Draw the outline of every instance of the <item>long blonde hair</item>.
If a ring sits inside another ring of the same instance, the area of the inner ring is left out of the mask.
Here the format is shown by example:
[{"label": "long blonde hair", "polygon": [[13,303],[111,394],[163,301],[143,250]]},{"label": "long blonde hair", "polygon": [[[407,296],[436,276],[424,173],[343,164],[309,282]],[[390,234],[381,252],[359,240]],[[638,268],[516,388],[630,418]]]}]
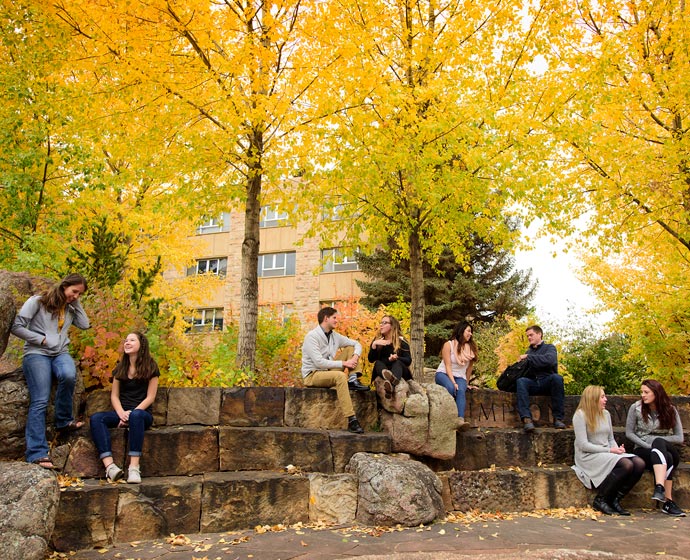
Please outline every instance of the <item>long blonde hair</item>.
[{"label": "long blonde hair", "polygon": [[[394,317],[390,315],[386,315],[381,319],[386,319],[390,322],[391,330],[389,331],[394,352],[395,353],[399,352],[401,345],[401,340],[404,340],[401,333],[401,326],[398,320]],[[380,334],[379,338],[381,339],[386,338]]]},{"label": "long blonde hair", "polygon": [[597,426],[604,416],[604,411],[600,408],[599,401],[604,392],[603,387],[599,386],[589,385],[584,389],[578,405],[577,410],[581,410],[585,418],[587,430],[591,433],[595,431]]}]

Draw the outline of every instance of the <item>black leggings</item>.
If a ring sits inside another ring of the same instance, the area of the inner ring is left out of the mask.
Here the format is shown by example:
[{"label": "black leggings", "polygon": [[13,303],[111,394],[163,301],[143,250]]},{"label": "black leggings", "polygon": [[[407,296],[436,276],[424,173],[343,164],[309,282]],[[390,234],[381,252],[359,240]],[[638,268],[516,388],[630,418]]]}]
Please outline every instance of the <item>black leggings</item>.
[{"label": "black leggings", "polygon": [[622,457],[616,464],[613,469],[598,488],[598,495],[606,497],[613,496],[618,493],[625,495],[631,490],[641,477],[645,469],[645,462],[638,457]]},{"label": "black leggings", "polygon": [[665,480],[672,480],[675,472],[680,462],[680,456],[675,446],[662,438],[657,438],[653,440],[651,448],[646,448],[638,447],[634,449],[634,453],[644,460],[647,469],[652,470],[654,465],[662,464],[666,465],[667,475]]},{"label": "black leggings", "polygon": [[382,377],[381,373],[383,369],[389,369],[398,380],[402,378],[406,380],[411,380],[412,378],[411,372],[407,366],[398,360],[389,363],[381,360],[375,360],[372,375],[372,382],[378,377]]}]

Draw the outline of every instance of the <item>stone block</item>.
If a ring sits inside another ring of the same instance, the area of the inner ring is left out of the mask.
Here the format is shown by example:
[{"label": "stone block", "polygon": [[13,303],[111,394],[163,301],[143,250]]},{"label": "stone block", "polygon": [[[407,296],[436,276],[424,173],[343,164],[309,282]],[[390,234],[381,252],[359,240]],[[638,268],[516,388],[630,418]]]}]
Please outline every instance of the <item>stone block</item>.
[{"label": "stone block", "polygon": [[534,472],[516,468],[514,469],[487,469],[476,471],[458,471],[448,473],[453,509],[457,511],[467,512],[475,509],[484,512],[499,512],[530,511],[535,509]]},{"label": "stone block", "polygon": [[[97,478],[105,476],[103,465],[98,456],[98,452],[91,438],[85,435],[81,435],[72,441],[67,459],[64,466],[63,473],[69,476],[88,478]],[[124,464],[126,454],[127,444],[125,437],[125,430],[120,428],[111,429],[111,444],[114,462],[121,466]]]},{"label": "stone block", "polygon": [[[466,414],[465,418],[474,425],[481,428],[513,428],[520,425],[520,420],[516,406],[516,394],[486,389],[475,389],[466,392],[467,401]],[[551,424],[550,407],[550,397],[536,396],[530,398],[530,408],[532,416],[536,424],[541,425]]]},{"label": "stone block", "polygon": [[82,488],[68,488],[61,494],[55,526],[52,537],[52,545],[55,550],[63,552],[107,545],[113,542],[114,531],[118,500],[119,488],[124,485],[103,483],[93,480],[87,480]]},{"label": "stone block", "polygon": [[[347,429],[347,420],[343,415],[337,401],[336,391],[332,389],[312,388],[285,388],[285,412],[284,425],[298,427],[318,429]],[[364,429],[369,430],[378,425],[378,412],[375,392],[349,391],[352,401],[356,416]]]},{"label": "stone block", "polygon": [[169,388],[168,393],[168,403],[167,422],[168,426],[196,424],[214,426],[219,424],[222,389],[214,387],[195,387],[193,388]]},{"label": "stone block", "polygon": [[357,452],[380,453],[387,454],[391,452],[391,440],[389,435],[384,432],[365,432],[365,434],[354,434],[349,432],[335,431],[330,431],[329,435],[332,452],[334,471],[339,473],[344,471],[352,456]]},{"label": "stone block", "polygon": [[318,522],[340,524],[350,524],[354,522],[357,509],[357,496],[358,482],[356,476],[349,474],[333,474],[329,475],[317,473],[313,473],[308,476],[310,484],[309,513],[309,522]]},{"label": "stone block", "polygon": [[30,399],[28,390],[21,367],[5,374],[0,374],[0,460],[7,460],[23,459],[25,452],[25,430],[27,413]]},{"label": "stone block", "polygon": [[203,487],[200,530],[205,533],[230,531],[244,529],[259,525],[292,524],[299,522],[307,522],[309,518],[309,480],[303,476],[260,472],[244,473],[213,473],[205,475]]},{"label": "stone block", "polygon": [[333,459],[328,432],[301,428],[251,428],[219,427],[220,470],[225,471],[262,470],[281,470],[291,464],[305,471],[333,473]]},{"label": "stone block", "polygon": [[153,429],[146,432],[142,453],[141,466],[142,476],[155,476],[190,475],[219,471],[218,429],[214,427],[194,426],[179,426]]},{"label": "stone block", "polygon": [[201,509],[202,476],[194,477],[145,478],[137,488],[138,492],[120,492],[114,534],[114,542],[123,542],[164,537],[172,533],[197,533],[199,528]]},{"label": "stone block", "polygon": [[244,427],[251,426],[282,426],[284,419],[285,397],[285,387],[236,387],[223,390],[220,412],[220,425],[240,426]]}]

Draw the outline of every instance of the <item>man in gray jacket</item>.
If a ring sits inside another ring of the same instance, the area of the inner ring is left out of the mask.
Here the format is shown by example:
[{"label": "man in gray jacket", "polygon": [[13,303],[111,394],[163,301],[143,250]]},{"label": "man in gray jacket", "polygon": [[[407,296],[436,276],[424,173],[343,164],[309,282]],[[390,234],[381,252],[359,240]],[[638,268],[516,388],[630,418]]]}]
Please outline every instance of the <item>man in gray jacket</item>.
[{"label": "man in gray jacket", "polygon": [[[338,322],[337,310],[331,307],[324,307],[318,313],[317,318],[319,325],[308,333],[305,337],[302,349],[302,374],[304,385],[308,387],[336,388],[338,401],[344,415],[348,420],[348,431],[355,433],[364,433],[355,415],[350,395],[349,389],[368,391],[369,388],[357,381],[356,375],[353,371],[357,367],[362,350],[360,343],[337,333],[334,330]],[[338,360],[334,359],[340,348],[353,349],[343,355],[344,359]],[[352,378],[348,380],[348,369]]]}]

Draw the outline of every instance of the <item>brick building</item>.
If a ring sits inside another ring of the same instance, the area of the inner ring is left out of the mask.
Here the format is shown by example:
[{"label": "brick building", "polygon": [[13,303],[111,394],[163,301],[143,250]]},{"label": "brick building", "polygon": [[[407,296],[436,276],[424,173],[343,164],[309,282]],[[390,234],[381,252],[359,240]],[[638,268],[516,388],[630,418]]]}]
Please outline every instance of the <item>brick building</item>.
[{"label": "brick building", "polygon": [[[337,247],[321,247],[320,239],[304,237],[309,225],[304,223],[295,226],[288,224],[288,216],[268,207],[262,207],[260,227],[260,253],[258,266],[260,306],[277,306],[285,313],[307,314],[316,312],[322,304],[330,304],[362,295],[354,279],[362,278],[353,251]],[[211,328],[222,328],[224,319],[239,315],[241,266],[241,249],[244,231],[244,214],[232,212],[208,221],[198,227],[194,242],[198,246],[196,264],[187,270],[187,275],[213,273],[225,278],[222,289],[213,294],[203,307],[196,309],[194,316],[194,330],[205,330]],[[333,220],[334,227],[339,227],[340,221]]]}]

